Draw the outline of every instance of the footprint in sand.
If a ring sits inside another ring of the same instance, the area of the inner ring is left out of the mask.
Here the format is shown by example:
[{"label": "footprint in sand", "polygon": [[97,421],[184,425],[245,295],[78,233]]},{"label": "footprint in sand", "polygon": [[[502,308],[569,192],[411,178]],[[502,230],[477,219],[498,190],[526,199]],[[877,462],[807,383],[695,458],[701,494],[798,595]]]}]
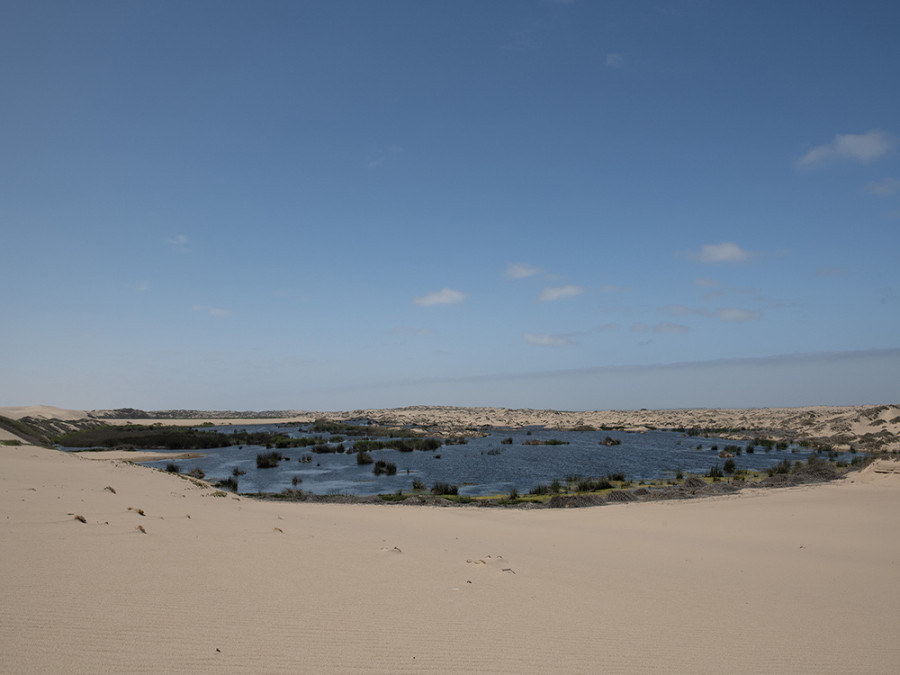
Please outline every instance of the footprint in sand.
[{"label": "footprint in sand", "polygon": [[503,555],[487,555],[482,558],[474,559],[469,559],[465,562],[472,565],[490,567],[495,569],[499,569],[500,573],[516,574],[513,568],[508,566],[508,561],[504,560]]}]

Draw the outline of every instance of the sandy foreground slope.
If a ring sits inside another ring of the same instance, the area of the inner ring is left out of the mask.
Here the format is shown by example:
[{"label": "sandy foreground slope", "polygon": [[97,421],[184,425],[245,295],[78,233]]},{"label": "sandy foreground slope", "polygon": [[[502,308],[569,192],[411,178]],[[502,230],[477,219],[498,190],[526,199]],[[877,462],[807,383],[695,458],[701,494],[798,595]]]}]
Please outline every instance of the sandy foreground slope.
[{"label": "sandy foreground slope", "polygon": [[0,672],[225,672],[482,672],[896,672],[900,661],[900,545],[896,520],[900,507],[900,468],[886,461],[834,484],[746,493],[697,501],[614,505],[586,509],[522,510],[258,502],[226,495],[182,477],[119,461],[98,461],[31,446],[0,446]]}]

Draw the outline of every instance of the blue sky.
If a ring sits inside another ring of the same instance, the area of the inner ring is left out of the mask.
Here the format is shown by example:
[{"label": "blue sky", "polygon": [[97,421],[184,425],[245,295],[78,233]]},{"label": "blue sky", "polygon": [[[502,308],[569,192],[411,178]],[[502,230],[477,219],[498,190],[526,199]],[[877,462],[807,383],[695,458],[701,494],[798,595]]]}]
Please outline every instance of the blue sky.
[{"label": "blue sky", "polygon": [[0,6],[0,218],[4,299],[0,335],[0,405],[47,404],[79,408],[328,409],[434,404],[574,409],[781,406],[900,401],[900,40],[897,2],[512,1],[294,2],[11,2]]}]

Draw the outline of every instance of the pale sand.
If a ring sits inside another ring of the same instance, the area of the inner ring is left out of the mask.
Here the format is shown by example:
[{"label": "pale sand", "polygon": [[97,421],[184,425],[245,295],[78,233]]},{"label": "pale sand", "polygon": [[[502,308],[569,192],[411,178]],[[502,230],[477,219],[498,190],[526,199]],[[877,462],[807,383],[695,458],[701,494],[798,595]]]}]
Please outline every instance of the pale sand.
[{"label": "pale sand", "polygon": [[0,672],[182,672],[189,673],[310,672],[446,673],[597,672],[896,672],[900,661],[900,545],[896,521],[900,508],[900,474],[874,471],[822,486],[747,492],[734,496],[694,501],[614,505],[578,510],[517,510],[258,502],[229,495],[223,497],[182,477],[119,461],[100,462],[37,447],[0,447]]}]

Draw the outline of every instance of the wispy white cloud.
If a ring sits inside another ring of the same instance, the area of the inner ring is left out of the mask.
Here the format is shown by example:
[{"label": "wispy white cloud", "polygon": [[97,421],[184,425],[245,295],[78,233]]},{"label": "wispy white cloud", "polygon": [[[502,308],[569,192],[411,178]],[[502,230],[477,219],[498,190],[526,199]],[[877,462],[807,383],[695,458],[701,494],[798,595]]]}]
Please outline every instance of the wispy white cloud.
[{"label": "wispy white cloud", "polygon": [[527,278],[534,276],[540,273],[541,269],[527,263],[519,262],[521,263],[512,263],[508,264],[505,273],[505,277],[508,279],[515,280]]},{"label": "wispy white cloud", "polygon": [[631,291],[631,288],[628,286],[620,286],[608,284],[601,287],[600,290],[603,293],[627,293]]},{"label": "wispy white cloud", "polygon": [[385,164],[391,155],[397,155],[403,152],[403,149],[399,146],[394,145],[387,148],[386,151],[379,151],[377,155],[368,160],[367,164],[368,168],[373,169],[377,168]]},{"label": "wispy white cloud", "polygon": [[465,293],[447,288],[444,288],[439,291],[432,292],[425,295],[413,299],[413,303],[421,306],[448,305],[457,304],[463,302],[466,297]]},{"label": "wispy white cloud", "polygon": [[872,130],[864,134],[837,134],[832,142],[814,147],[804,154],[797,162],[798,167],[810,167],[819,166],[837,160],[848,160],[867,163],[886,155],[895,142],[890,134],[880,130]]},{"label": "wispy white cloud", "polygon": [[672,304],[661,308],[661,311],[666,314],[677,317],[682,316],[687,316],[691,315],[702,314],[703,310],[696,309],[677,304]]},{"label": "wispy white cloud", "polygon": [[879,196],[888,197],[900,193],[900,180],[893,178],[887,177],[879,181],[872,182],[865,186],[865,191]]},{"label": "wispy white cloud", "polygon": [[761,314],[755,311],[737,308],[718,308],[712,314],[717,318],[723,321],[738,322],[744,322],[761,318]]},{"label": "wispy white cloud", "polygon": [[676,304],[672,304],[661,308],[660,311],[665,314],[676,317],[693,316],[701,316],[711,318],[716,318],[723,321],[737,322],[741,322],[758,319],[762,316],[756,311],[732,307],[712,309],[701,307],[697,308]]},{"label": "wispy white cloud", "polygon": [[691,332],[691,328],[683,325],[667,322],[663,322],[653,326],[653,332],[657,334],[678,334]]},{"label": "wispy white cloud", "polygon": [[135,289],[138,292],[146,292],[149,290],[149,286],[148,282],[144,281],[137,285]]},{"label": "wispy white cloud", "polygon": [[682,254],[685,257],[696,262],[707,264],[732,263],[737,263],[745,261],[752,257],[753,253],[732,242],[722,242],[720,243],[703,245],[699,251],[689,251]]},{"label": "wispy white cloud", "polygon": [[188,236],[183,234],[179,234],[167,240],[167,243],[173,246],[180,247],[186,246],[189,241]]},{"label": "wispy white cloud", "polygon": [[624,58],[622,54],[618,53],[608,53],[605,58],[605,64],[607,67],[616,69],[622,67],[624,64]]},{"label": "wispy white cloud", "polygon": [[691,331],[690,327],[669,322],[662,322],[651,326],[641,322],[632,324],[629,331],[636,333],[646,333],[651,331],[655,334],[671,334],[686,333]]},{"label": "wispy white cloud", "polygon": [[618,331],[621,327],[620,323],[613,322],[609,322],[601,325],[595,329],[599,332],[611,332]]},{"label": "wispy white cloud", "polygon": [[575,344],[574,339],[579,333],[554,334],[523,332],[523,336],[526,342],[533,345],[540,346],[566,346]]},{"label": "wispy white cloud", "polygon": [[538,302],[550,302],[565,298],[578,296],[584,292],[584,287],[571,284],[557,287],[546,287],[541,293],[538,298]]},{"label": "wispy white cloud", "polygon": [[191,308],[196,312],[205,313],[211,316],[219,318],[224,318],[230,316],[232,312],[229,310],[200,305],[195,305]]}]

